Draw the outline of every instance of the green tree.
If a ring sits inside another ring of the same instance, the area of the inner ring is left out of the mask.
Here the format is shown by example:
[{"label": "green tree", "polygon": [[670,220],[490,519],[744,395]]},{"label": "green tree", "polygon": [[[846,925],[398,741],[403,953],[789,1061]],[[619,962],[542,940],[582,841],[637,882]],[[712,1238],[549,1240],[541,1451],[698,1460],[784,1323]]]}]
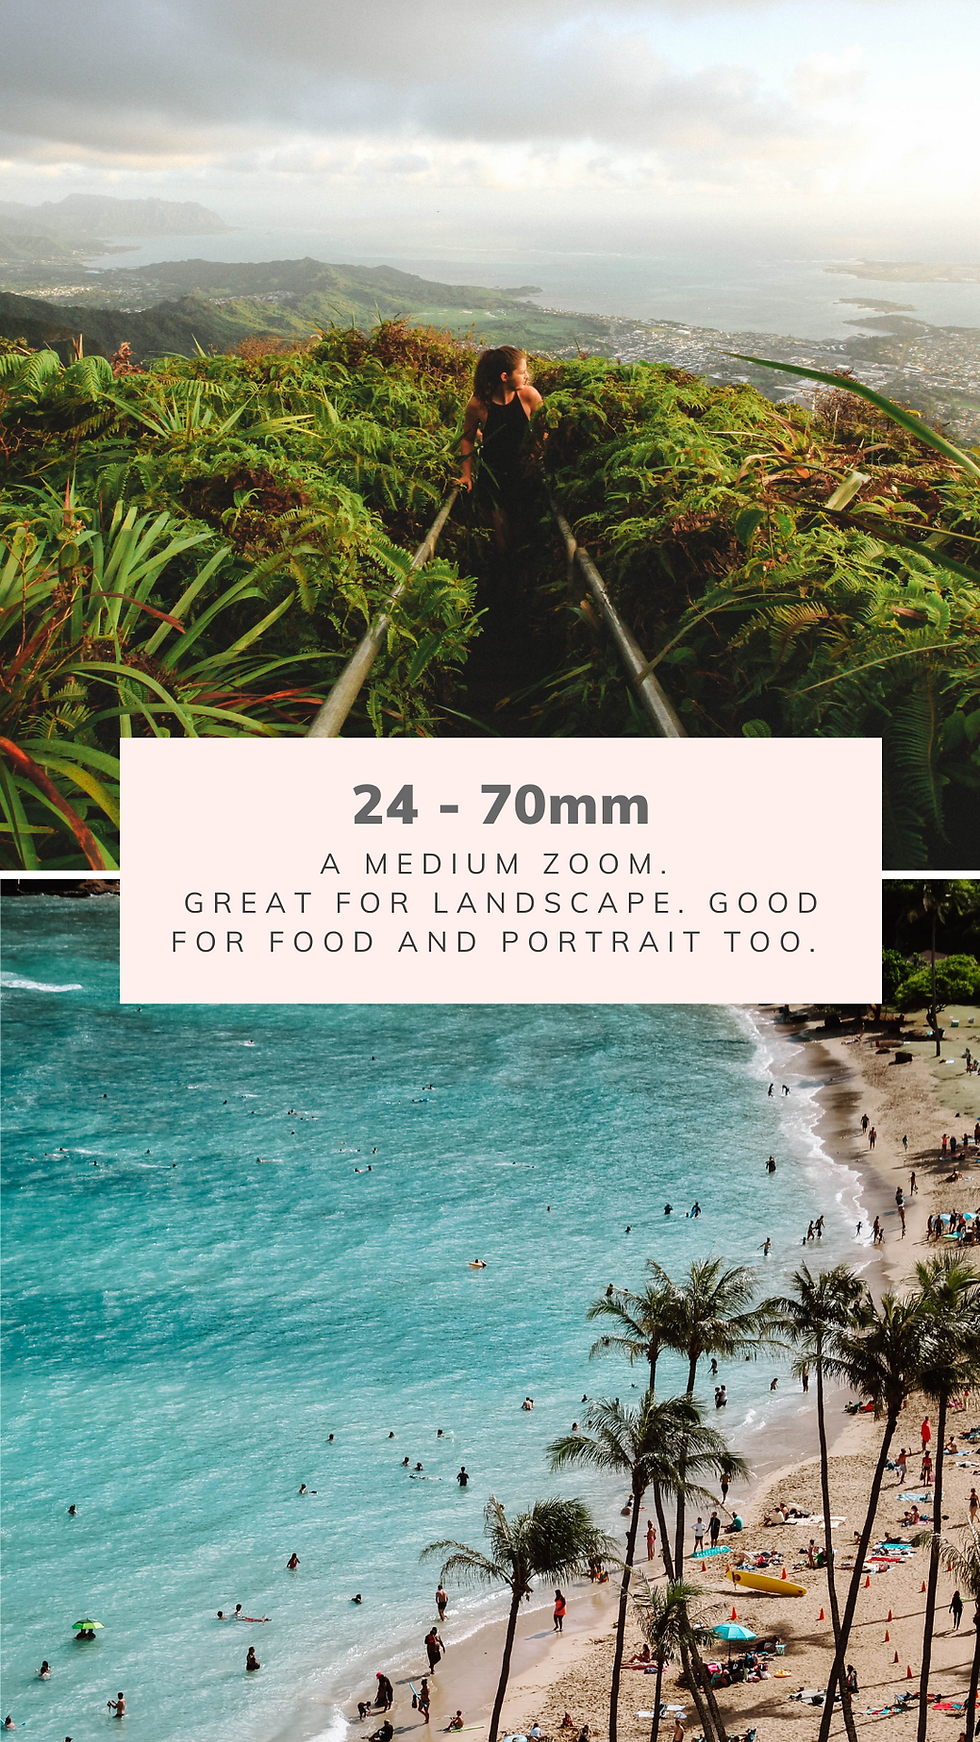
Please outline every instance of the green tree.
[{"label": "green tree", "polygon": [[675,1293],[673,1285],[663,1272],[659,1280],[637,1293],[624,1289],[616,1289],[596,1299],[587,1310],[586,1320],[612,1319],[615,1327],[599,1337],[590,1350],[590,1359],[609,1353],[622,1353],[631,1364],[641,1360],[647,1361],[649,1370],[649,1391],[654,1393],[658,1359],[664,1348],[674,1346],[668,1341]]},{"label": "green tree", "polygon": [[950,1003],[964,1003],[972,1001],[980,990],[980,964],[974,956],[959,954],[906,973],[895,992],[895,1002],[905,1011],[926,1007],[929,1024],[938,1030],[938,1013]]},{"label": "green tree", "polygon": [[[832,1535],[824,1377],[826,1360],[841,1333],[859,1323],[867,1316],[869,1301],[866,1288],[845,1264],[814,1276],[804,1263],[791,1279],[792,1294],[772,1302],[780,1331],[799,1352],[793,1369],[798,1375],[806,1364],[813,1367],[815,1381],[820,1470],[828,1592],[835,1643],[839,1642],[841,1625]],[[841,1686],[844,1721],[850,1742],[856,1742],[856,1733],[847,1686]]]},{"label": "green tree", "polygon": [[502,1504],[491,1494],[484,1511],[485,1532],[490,1546],[487,1553],[449,1538],[428,1544],[420,1558],[444,1556],[439,1577],[467,1580],[488,1586],[506,1585],[511,1595],[501,1668],[490,1724],[489,1742],[496,1742],[501,1712],[507,1686],[520,1603],[536,1577],[564,1578],[587,1566],[591,1559],[611,1553],[612,1541],[598,1529],[587,1506],[580,1499],[551,1499],[535,1502],[529,1510],[509,1520]]},{"label": "green tree", "polygon": [[[731,1453],[721,1435],[704,1425],[698,1405],[688,1396],[658,1403],[648,1391],[632,1409],[616,1401],[596,1400],[586,1415],[586,1431],[562,1436],[547,1448],[552,1469],[583,1465],[624,1478],[630,1485],[631,1507],[622,1575],[610,1695],[609,1742],[616,1742],[619,1693],[629,1595],[642,1500],[647,1488],[654,1485],[661,1509],[664,1495],[673,1496],[679,1505],[683,1493],[703,1502],[714,1498],[702,1483],[718,1476],[746,1475],[745,1461]],[[665,1542],[665,1562],[672,1577],[669,1553]]]},{"label": "green tree", "polygon": [[640,1626],[656,1658],[656,1675],[651,1733],[651,1742],[658,1742],[664,1666],[666,1662],[685,1650],[689,1655],[692,1648],[699,1654],[713,1642],[713,1629],[690,1618],[689,1605],[704,1594],[699,1587],[680,1581],[671,1581],[664,1587],[652,1586],[642,1574],[638,1574],[633,1600],[640,1617]]},{"label": "green tree", "polygon": [[[646,1264],[660,1286],[672,1289],[672,1306],[669,1318],[669,1347],[686,1357],[688,1365],[686,1396],[693,1396],[699,1362],[706,1355],[730,1359],[749,1353],[754,1355],[762,1343],[773,1340],[769,1303],[756,1303],[756,1277],[749,1266],[725,1267],[722,1257],[709,1257],[692,1263],[684,1279],[673,1285],[666,1271],[653,1259]],[[685,1485],[682,1481],[678,1489],[674,1556],[678,1577],[682,1569],[685,1516]]]},{"label": "green tree", "polygon": [[919,1388],[937,1406],[937,1428],[933,1516],[921,1662],[917,1742],[925,1742],[928,1719],[928,1690],[941,1544],[945,1440],[949,1402],[960,1392],[974,1388],[980,1378],[980,1275],[956,1254],[946,1253],[916,1264],[915,1276],[925,1309],[922,1337]]},{"label": "green tree", "polygon": [[827,1742],[860,1590],[864,1562],[868,1553],[888,1454],[902,1408],[911,1394],[918,1388],[920,1373],[919,1356],[924,1308],[921,1294],[901,1296],[886,1291],[877,1307],[869,1300],[860,1325],[840,1333],[824,1363],[827,1373],[843,1380],[852,1390],[873,1403],[876,1419],[884,1419],[883,1432],[873,1473],[867,1510],[855,1556],[819,1728],[819,1742]]}]

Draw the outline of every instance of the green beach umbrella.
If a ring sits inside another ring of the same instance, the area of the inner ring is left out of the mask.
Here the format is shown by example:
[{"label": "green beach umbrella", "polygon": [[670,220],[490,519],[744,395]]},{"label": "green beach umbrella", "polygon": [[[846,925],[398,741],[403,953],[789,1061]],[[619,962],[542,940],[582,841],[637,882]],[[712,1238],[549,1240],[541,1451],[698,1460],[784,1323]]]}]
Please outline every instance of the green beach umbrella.
[{"label": "green beach umbrella", "polygon": [[73,1630],[83,1630],[90,1631],[98,1629],[104,1631],[104,1624],[96,1620],[90,1619],[82,1619],[72,1624]]}]

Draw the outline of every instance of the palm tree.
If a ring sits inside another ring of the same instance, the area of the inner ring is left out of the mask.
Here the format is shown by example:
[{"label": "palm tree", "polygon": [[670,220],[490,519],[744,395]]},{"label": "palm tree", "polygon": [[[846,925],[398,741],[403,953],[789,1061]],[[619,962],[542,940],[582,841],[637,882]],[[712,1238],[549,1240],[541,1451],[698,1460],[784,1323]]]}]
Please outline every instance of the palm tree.
[{"label": "palm tree", "polygon": [[[836,1335],[862,1321],[868,1305],[867,1290],[855,1274],[843,1263],[815,1277],[804,1263],[792,1278],[793,1294],[773,1301],[779,1331],[800,1351],[793,1369],[798,1375],[806,1364],[812,1366],[815,1375],[817,1419],[828,1592],[835,1644],[840,1636],[840,1615],[832,1537],[824,1379],[825,1356],[834,1349]],[[841,1686],[843,1714],[849,1742],[856,1742],[856,1733],[848,1690]]]},{"label": "palm tree", "polygon": [[504,1585],[510,1589],[511,1597],[502,1662],[489,1731],[489,1742],[495,1742],[507,1684],[520,1604],[535,1577],[563,1578],[588,1565],[591,1560],[610,1553],[614,1544],[598,1529],[587,1506],[580,1500],[552,1499],[535,1502],[531,1509],[509,1520],[501,1503],[491,1494],[484,1512],[485,1532],[489,1540],[489,1553],[450,1539],[433,1542],[422,1551],[421,1560],[438,1554],[445,1556],[440,1572],[442,1582],[451,1577],[491,1586]]},{"label": "palm tree", "polygon": [[965,1718],[965,1742],[973,1742],[977,1731],[976,1714],[978,1691],[980,1687],[980,1537],[972,1524],[969,1529],[971,1536],[965,1547],[955,1544],[945,1537],[940,1539],[941,1554],[946,1559],[959,1583],[969,1594],[975,1604],[975,1640]]},{"label": "palm tree", "polygon": [[927,1314],[922,1343],[919,1388],[937,1406],[937,1440],[932,1529],[923,1637],[917,1742],[926,1742],[927,1701],[941,1544],[943,1481],[947,1415],[950,1398],[976,1385],[980,1376],[980,1276],[956,1254],[946,1253],[916,1264],[915,1275]]},{"label": "palm tree", "polygon": [[663,1671],[666,1660],[693,1646],[696,1652],[705,1648],[713,1641],[713,1629],[690,1619],[688,1605],[703,1594],[699,1587],[679,1581],[672,1581],[662,1588],[650,1585],[644,1575],[638,1574],[634,1602],[640,1613],[640,1623],[645,1637],[653,1649],[657,1665],[651,1742],[658,1742],[662,1696]]},{"label": "palm tree", "polygon": [[923,1305],[920,1294],[900,1297],[886,1291],[877,1309],[869,1299],[859,1327],[838,1334],[833,1351],[824,1357],[826,1372],[840,1378],[874,1405],[876,1418],[884,1417],[884,1429],[871,1484],[868,1508],[854,1562],[821,1717],[817,1742],[827,1742],[861,1584],[863,1565],[869,1549],[886,1462],[901,1410],[919,1384]]},{"label": "palm tree", "polygon": [[[634,1410],[604,1399],[592,1403],[586,1417],[586,1431],[560,1437],[547,1448],[552,1469],[558,1470],[573,1465],[585,1465],[626,1478],[630,1483],[631,1507],[622,1577],[610,1695],[609,1742],[617,1742],[618,1704],[629,1592],[643,1494],[653,1484],[661,1508],[663,1495],[673,1495],[679,1504],[683,1491],[702,1501],[713,1498],[700,1483],[707,1476],[747,1474],[745,1461],[731,1453],[721,1435],[703,1424],[699,1407],[689,1396],[657,1403],[650,1392],[646,1392]],[[664,1544],[668,1576],[672,1576],[668,1550]]]},{"label": "palm tree", "polygon": [[636,1293],[626,1289],[615,1289],[594,1301],[587,1311],[586,1319],[613,1318],[617,1330],[604,1333],[590,1349],[590,1359],[612,1351],[624,1354],[631,1364],[641,1359],[649,1363],[649,1392],[654,1392],[658,1358],[663,1349],[670,1346],[668,1332],[675,1291],[669,1279],[662,1272],[663,1280]]},{"label": "palm tree", "polygon": [[[773,1340],[772,1317],[768,1302],[755,1304],[756,1279],[752,1268],[745,1266],[725,1268],[721,1257],[710,1257],[692,1264],[686,1277],[678,1284],[673,1284],[668,1274],[654,1259],[646,1262],[660,1287],[672,1289],[672,1307],[669,1320],[669,1347],[688,1357],[687,1396],[693,1396],[699,1362],[705,1355],[719,1355],[725,1358],[756,1351],[760,1343]],[[675,1561],[678,1573],[682,1569],[685,1513],[683,1481],[678,1492],[675,1526]]]}]

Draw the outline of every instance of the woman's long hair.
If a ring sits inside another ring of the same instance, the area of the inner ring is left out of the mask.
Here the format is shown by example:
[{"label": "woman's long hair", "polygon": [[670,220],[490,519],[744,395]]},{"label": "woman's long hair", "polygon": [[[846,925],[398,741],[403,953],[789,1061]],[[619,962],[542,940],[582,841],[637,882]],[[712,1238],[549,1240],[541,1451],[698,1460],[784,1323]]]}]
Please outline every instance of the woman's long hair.
[{"label": "woman's long hair", "polygon": [[489,405],[500,383],[500,377],[504,372],[512,373],[526,355],[523,350],[510,346],[501,346],[483,352],[478,358],[474,373],[473,394],[483,405]]}]

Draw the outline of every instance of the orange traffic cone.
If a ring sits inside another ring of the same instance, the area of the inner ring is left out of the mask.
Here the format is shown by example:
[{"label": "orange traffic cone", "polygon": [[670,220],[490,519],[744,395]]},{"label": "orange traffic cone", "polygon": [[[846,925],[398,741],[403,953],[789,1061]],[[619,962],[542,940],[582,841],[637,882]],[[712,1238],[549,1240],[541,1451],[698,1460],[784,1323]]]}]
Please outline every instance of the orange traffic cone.
[{"label": "orange traffic cone", "polygon": [[870,1575],[866,1575],[865,1588],[870,1588]]},{"label": "orange traffic cone", "polygon": [[889,1609],[887,1617],[887,1622],[891,1623],[893,1619],[893,1615],[891,1610]]},{"label": "orange traffic cone", "polygon": [[926,1592],[926,1581],[922,1581],[921,1592],[924,1593]]},{"label": "orange traffic cone", "polygon": [[818,1621],[825,1621],[825,1616],[824,1609],[822,1606],[818,1617]]},{"label": "orange traffic cone", "polygon": [[737,1614],[737,1609],[733,1606],[731,1613],[731,1620],[734,1621],[738,1619]]},{"label": "orange traffic cone", "polygon": [[899,1659],[899,1655],[896,1649],[893,1660],[894,1664],[898,1664],[900,1660]]},{"label": "orange traffic cone", "polygon": [[890,1635],[887,1629],[886,1629],[884,1637],[884,1642],[886,1643],[890,1642]]},{"label": "orange traffic cone", "polygon": [[910,1665],[908,1665],[906,1675],[909,1680],[913,1679],[913,1673]]},{"label": "orange traffic cone", "polygon": [[782,1570],[781,1576],[782,1580],[787,1580],[787,1571],[785,1567]]}]

